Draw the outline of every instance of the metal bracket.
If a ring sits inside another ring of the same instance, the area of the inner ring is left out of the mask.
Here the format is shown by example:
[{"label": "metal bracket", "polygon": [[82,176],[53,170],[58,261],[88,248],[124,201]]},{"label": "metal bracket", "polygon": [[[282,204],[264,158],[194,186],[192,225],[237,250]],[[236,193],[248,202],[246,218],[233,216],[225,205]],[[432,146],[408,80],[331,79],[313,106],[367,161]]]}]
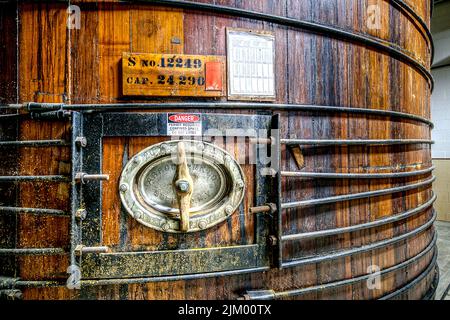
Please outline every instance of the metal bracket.
[{"label": "metal bracket", "polygon": [[85,219],[87,215],[87,211],[84,209],[78,209],[75,213],[75,217],[80,221]]},{"label": "metal bracket", "polygon": [[87,141],[86,137],[80,136],[75,138],[75,143],[78,148],[83,148],[87,146]]},{"label": "metal bracket", "polygon": [[296,163],[299,170],[303,168],[304,168],[305,164],[304,163],[304,157],[300,145],[290,145],[289,148]]},{"label": "metal bracket", "polygon": [[80,257],[82,254],[89,253],[106,253],[110,251],[109,247],[105,246],[93,247],[88,247],[81,244],[75,247],[75,254]]},{"label": "metal bracket", "polygon": [[17,289],[8,289],[4,290],[0,290],[0,300],[22,300],[22,291]]},{"label": "metal bracket", "polygon": [[103,174],[89,174],[82,172],[77,172],[75,175],[75,181],[79,183],[85,184],[88,181],[105,181],[109,180],[109,175]]},{"label": "metal bracket", "polygon": [[[82,221],[87,217],[87,211],[81,207],[82,193],[82,184],[78,183],[72,183],[71,186],[71,233],[70,231],[71,239],[70,261],[69,270],[79,270],[81,257],[79,251],[82,239]],[[75,182],[77,179],[77,173],[82,171],[82,156],[83,148],[79,148],[76,141],[78,137],[82,137],[82,115],[78,112],[73,112],[72,121],[72,132],[71,151],[72,155],[71,172],[71,179]]]},{"label": "metal bracket", "polygon": [[267,203],[265,204],[260,206],[252,207],[249,209],[250,213],[256,214],[259,213],[263,213],[272,214],[276,212],[277,211],[277,207],[275,203]]}]

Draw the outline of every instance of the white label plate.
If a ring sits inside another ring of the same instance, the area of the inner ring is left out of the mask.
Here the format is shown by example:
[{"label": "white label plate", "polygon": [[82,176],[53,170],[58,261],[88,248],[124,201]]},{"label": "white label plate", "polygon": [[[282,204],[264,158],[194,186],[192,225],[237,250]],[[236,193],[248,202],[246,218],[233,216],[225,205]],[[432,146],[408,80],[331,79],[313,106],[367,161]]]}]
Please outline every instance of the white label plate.
[{"label": "white label plate", "polygon": [[167,135],[172,136],[202,136],[202,118],[200,113],[167,113]]},{"label": "white label plate", "polygon": [[242,99],[259,100],[275,98],[274,54],[274,46],[275,38],[273,34],[239,30],[240,29],[227,29],[227,51],[228,79],[228,92],[229,98],[238,100]]}]

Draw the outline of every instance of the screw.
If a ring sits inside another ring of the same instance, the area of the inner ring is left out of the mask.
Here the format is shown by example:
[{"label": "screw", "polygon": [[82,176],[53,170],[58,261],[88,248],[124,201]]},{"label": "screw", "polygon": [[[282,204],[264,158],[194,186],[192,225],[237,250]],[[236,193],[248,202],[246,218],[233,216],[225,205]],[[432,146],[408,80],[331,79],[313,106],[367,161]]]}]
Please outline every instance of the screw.
[{"label": "screw", "polygon": [[121,184],[119,188],[121,192],[125,192],[129,189],[128,188],[127,184]]}]

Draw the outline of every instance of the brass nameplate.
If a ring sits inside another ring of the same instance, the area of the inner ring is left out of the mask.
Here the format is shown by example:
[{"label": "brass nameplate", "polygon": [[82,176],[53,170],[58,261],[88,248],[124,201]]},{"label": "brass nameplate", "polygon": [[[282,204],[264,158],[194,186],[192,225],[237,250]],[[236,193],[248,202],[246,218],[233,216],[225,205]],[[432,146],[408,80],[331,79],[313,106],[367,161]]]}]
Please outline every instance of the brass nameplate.
[{"label": "brass nameplate", "polygon": [[145,54],[123,53],[122,66],[123,95],[134,96],[185,96],[218,97],[224,96],[226,91],[225,66],[225,56],[219,56],[196,55],[174,54]]}]

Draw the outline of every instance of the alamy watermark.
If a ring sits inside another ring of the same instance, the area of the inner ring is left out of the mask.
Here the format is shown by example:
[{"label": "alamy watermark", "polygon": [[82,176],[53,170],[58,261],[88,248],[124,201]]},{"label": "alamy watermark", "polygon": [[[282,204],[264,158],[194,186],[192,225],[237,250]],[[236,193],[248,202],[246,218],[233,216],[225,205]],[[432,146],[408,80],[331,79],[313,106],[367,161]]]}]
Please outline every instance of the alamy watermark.
[{"label": "alamy watermark", "polygon": [[381,28],[381,9],[379,5],[369,5],[366,10],[366,27],[370,30],[380,30]]},{"label": "alamy watermark", "polygon": [[75,5],[69,5],[67,9],[67,28],[70,29],[80,29],[81,27],[81,11],[79,6]]},{"label": "alamy watermark", "polygon": [[[211,129],[206,129],[202,136],[171,136],[171,140],[180,140],[187,144],[192,144],[193,148],[188,149],[195,150],[197,145],[207,142],[234,151],[233,157],[238,164],[243,165],[257,165],[262,167],[261,175],[274,175],[279,171],[278,151],[280,142],[274,138],[280,135],[278,129],[267,130],[265,129],[252,129],[230,128],[225,130]],[[198,155],[188,160],[188,163],[201,164],[203,161],[202,157]],[[172,162],[177,164],[177,152],[174,150],[171,155]],[[215,159],[216,164],[223,164],[220,159]]]},{"label": "alamy watermark", "polygon": [[376,290],[381,289],[381,270],[379,266],[375,265],[372,265],[367,268],[367,273],[369,274],[369,278],[368,278],[366,283],[369,290]]},{"label": "alamy watermark", "polygon": [[80,289],[81,287],[81,281],[80,283],[81,277],[81,272],[80,268],[76,265],[70,265],[67,269],[67,273],[70,275],[66,283],[66,287],[71,290],[76,289]]}]

